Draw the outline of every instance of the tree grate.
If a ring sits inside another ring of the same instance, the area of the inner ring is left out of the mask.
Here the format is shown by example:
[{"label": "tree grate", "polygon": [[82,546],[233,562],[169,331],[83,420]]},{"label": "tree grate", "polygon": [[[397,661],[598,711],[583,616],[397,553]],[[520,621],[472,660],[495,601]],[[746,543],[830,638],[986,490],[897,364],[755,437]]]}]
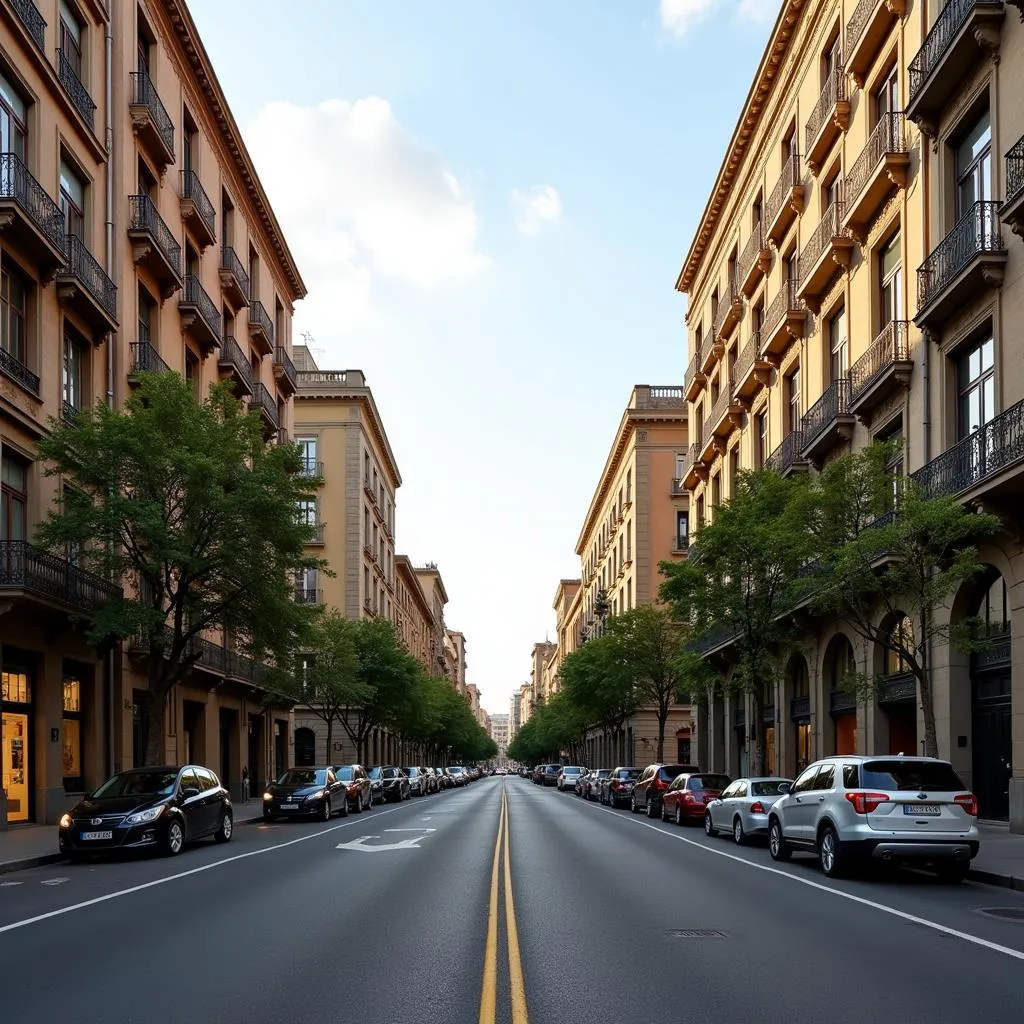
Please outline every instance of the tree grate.
[{"label": "tree grate", "polygon": [[727,937],[725,933],[719,930],[707,929],[668,929],[667,933],[670,937],[689,939],[723,939]]}]

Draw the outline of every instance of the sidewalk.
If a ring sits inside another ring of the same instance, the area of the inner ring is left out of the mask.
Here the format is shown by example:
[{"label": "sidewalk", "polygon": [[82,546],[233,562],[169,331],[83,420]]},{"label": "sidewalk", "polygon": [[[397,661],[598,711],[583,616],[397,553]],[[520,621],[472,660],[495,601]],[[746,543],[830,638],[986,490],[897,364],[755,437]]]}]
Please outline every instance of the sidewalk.
[{"label": "sidewalk", "polygon": [[[57,826],[17,825],[0,832],[0,875],[12,872],[61,862],[65,859],[59,852]],[[233,802],[235,825],[262,821],[262,802],[251,798],[248,802]]]},{"label": "sidewalk", "polygon": [[1010,833],[1007,825],[991,824],[980,824],[981,842],[979,853],[972,863],[971,876],[974,880],[1018,890],[1024,891],[1024,835]]}]

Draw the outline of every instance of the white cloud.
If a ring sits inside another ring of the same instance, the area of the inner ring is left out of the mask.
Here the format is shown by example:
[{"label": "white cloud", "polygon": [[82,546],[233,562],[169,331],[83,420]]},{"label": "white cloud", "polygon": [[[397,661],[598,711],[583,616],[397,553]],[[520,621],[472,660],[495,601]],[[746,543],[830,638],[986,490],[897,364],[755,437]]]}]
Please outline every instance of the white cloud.
[{"label": "white cloud", "polygon": [[761,24],[771,21],[778,15],[780,8],[780,0],[740,0],[737,14],[738,20]]},{"label": "white cloud", "polygon": [[284,102],[270,103],[257,114],[244,135],[310,293],[302,308],[302,320],[315,330],[324,329],[350,326],[373,315],[374,281],[388,279],[422,288],[469,280],[489,267],[489,259],[478,250],[479,219],[474,204],[439,156],[418,142],[396,118],[389,103],[375,96],[351,102],[337,99],[306,107]]},{"label": "white cloud", "polygon": [[735,9],[735,20],[742,22],[764,23],[773,19],[779,11],[781,0],[738,0],[738,4],[732,0],[660,0],[659,10],[661,26],[677,38],[682,38],[698,25],[711,19],[724,9]]},{"label": "white cloud", "polygon": [[517,211],[517,226],[522,233],[528,235],[537,235],[546,223],[553,223],[560,219],[562,211],[560,195],[552,185],[533,187],[524,191],[517,189],[512,189],[512,199]]}]

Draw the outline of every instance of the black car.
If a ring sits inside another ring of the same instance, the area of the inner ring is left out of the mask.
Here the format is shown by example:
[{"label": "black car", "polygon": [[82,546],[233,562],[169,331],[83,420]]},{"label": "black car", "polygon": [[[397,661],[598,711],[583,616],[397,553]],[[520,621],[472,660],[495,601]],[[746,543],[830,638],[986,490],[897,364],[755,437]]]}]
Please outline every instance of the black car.
[{"label": "black car", "polygon": [[371,788],[371,805],[383,802],[384,800],[382,770],[381,766],[374,766],[368,769],[368,776]]},{"label": "black car", "polygon": [[409,779],[410,785],[410,793],[419,796],[423,796],[427,795],[427,777],[424,769],[417,767],[405,767],[403,770]]},{"label": "black car", "polygon": [[409,780],[401,768],[393,766],[382,766],[381,770],[383,795],[385,800],[400,802],[409,798],[410,794],[410,787]]},{"label": "black car", "polygon": [[60,851],[74,862],[93,854],[115,850],[157,848],[172,856],[179,854],[186,843],[212,835],[219,842],[229,842],[233,831],[233,813],[230,795],[212,771],[202,766],[188,765],[132,769],[116,774],[60,818],[58,831]]},{"label": "black car", "polygon": [[330,766],[293,768],[288,769],[274,782],[269,785],[263,795],[263,819],[268,822],[282,816],[313,816],[327,822],[336,810],[342,816],[348,815],[348,803],[346,785],[337,778]]}]

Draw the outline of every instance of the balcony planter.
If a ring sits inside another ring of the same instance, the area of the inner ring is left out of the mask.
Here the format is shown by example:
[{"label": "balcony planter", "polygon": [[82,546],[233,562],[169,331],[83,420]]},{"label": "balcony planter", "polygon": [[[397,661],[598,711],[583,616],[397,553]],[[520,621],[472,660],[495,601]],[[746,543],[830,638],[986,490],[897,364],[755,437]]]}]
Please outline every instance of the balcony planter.
[{"label": "balcony planter", "polygon": [[837,273],[848,270],[852,260],[854,240],[842,227],[843,211],[842,199],[837,199],[827,208],[811,237],[800,253],[797,295],[814,314],[819,312],[821,299]]},{"label": "balcony planter", "polygon": [[869,226],[887,198],[894,188],[901,189],[906,187],[909,173],[910,156],[906,138],[903,113],[888,113],[880,118],[865,146],[844,179],[844,226],[860,245],[864,244]]},{"label": "balcony planter", "polygon": [[57,276],[57,296],[62,305],[73,312],[90,327],[93,333],[94,342],[99,343],[110,332],[117,328],[117,291],[116,287],[89,250],[82,239],[74,235],[68,235],[66,241],[68,260]]},{"label": "balcony planter", "polygon": [[193,170],[187,169],[180,172],[180,203],[182,216],[202,250],[215,243],[216,237],[216,214],[213,205],[202,186],[197,173]]},{"label": "balcony planter", "polygon": [[803,211],[805,202],[805,189],[801,179],[799,154],[794,153],[785,161],[779,178],[765,205],[765,228],[767,240],[777,246],[781,241],[793,220]]},{"label": "balcony planter", "polygon": [[850,367],[850,410],[864,424],[870,426],[871,412],[896,390],[909,388],[913,367],[909,351],[909,323],[905,321],[891,321],[880,333],[861,357]]},{"label": "balcony planter", "polygon": [[849,441],[853,434],[854,417],[850,407],[850,378],[840,378],[833,382],[802,418],[803,440],[802,455],[818,467],[826,456],[838,443]]},{"label": "balcony planter", "polygon": [[131,72],[131,101],[129,107],[133,131],[161,174],[167,167],[175,162],[174,135],[173,123],[147,72]]},{"label": "balcony planter", "polygon": [[221,250],[221,256],[219,272],[222,290],[229,303],[236,312],[248,304],[250,284],[248,275],[234,249],[229,246],[224,246]]},{"label": "balcony planter", "polygon": [[905,15],[907,7],[906,0],[859,0],[846,27],[845,40],[845,67],[859,89],[864,87],[866,76],[886,39],[894,22]]},{"label": "balcony planter", "polygon": [[162,298],[166,300],[182,287],[181,248],[167,225],[160,216],[155,205],[148,195],[142,194],[129,197],[129,212],[128,235],[132,243],[132,259],[135,264],[146,267],[159,284]]},{"label": "balcony planter", "polygon": [[837,65],[829,75],[808,120],[805,130],[806,142],[805,158],[812,174],[816,175],[840,135],[848,130],[850,115],[850,103],[847,97],[846,76],[842,65]]},{"label": "balcony planter", "polygon": [[44,283],[49,283],[67,260],[64,218],[59,207],[29,171],[24,162],[14,153],[0,153],[0,231],[7,237],[34,262]]},{"label": "balcony planter", "polygon": [[1006,199],[1000,211],[1001,218],[1014,233],[1024,239],[1024,136],[1010,150],[1006,155]]}]

